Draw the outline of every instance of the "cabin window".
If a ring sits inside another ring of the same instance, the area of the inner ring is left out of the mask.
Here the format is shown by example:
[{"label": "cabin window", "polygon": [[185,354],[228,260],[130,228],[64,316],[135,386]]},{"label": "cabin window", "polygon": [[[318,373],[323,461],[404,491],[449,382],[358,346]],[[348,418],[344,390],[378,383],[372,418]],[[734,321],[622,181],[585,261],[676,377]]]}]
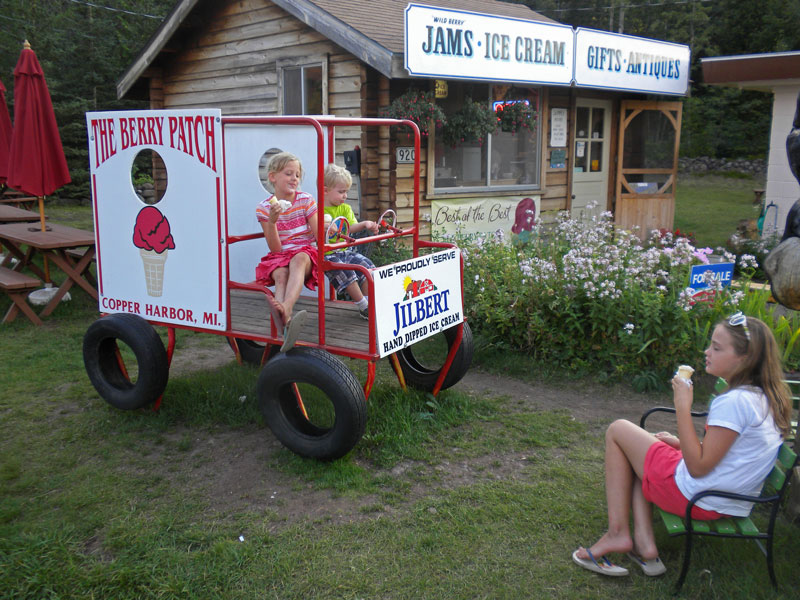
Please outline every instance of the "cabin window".
[{"label": "cabin window", "polygon": [[301,66],[286,67],[282,68],[282,112],[286,115],[317,115],[324,114],[323,99],[323,65],[305,65]]},{"label": "cabin window", "polygon": [[[478,83],[459,83],[449,82],[447,97],[436,100],[444,110],[446,117],[458,113],[466,99],[483,102],[498,115],[498,129],[480,141],[463,141],[454,146],[444,143],[442,135],[437,131],[434,141],[434,192],[440,193],[479,191],[489,188],[493,190],[509,190],[538,188],[540,181],[540,148],[539,89],[532,87]],[[515,103],[523,103],[534,113],[525,119],[525,126],[510,125],[499,118],[500,112]]]}]

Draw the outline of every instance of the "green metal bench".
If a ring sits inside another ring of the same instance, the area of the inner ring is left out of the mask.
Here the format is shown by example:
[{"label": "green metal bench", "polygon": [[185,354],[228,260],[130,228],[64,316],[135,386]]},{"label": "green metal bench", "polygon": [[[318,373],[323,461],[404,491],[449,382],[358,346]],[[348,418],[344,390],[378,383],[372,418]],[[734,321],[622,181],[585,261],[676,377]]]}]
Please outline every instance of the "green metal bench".
[{"label": "green metal bench", "polygon": [[[683,517],[666,512],[657,507],[655,509],[661,518],[670,536],[686,536],[683,564],[676,585],[676,592],[681,588],[687,574],[690,561],[693,540],[694,536],[708,536],[754,540],[765,556],[769,574],[773,587],[778,588],[773,566],[773,540],[776,518],[792,477],[794,467],[798,464],[798,456],[791,448],[789,442],[785,441],[780,447],[775,465],[766,478],[761,495],[756,497],[714,490],[701,491],[691,499]],[[767,507],[769,514],[766,532],[761,532],[750,517],[732,517],[709,521],[701,521],[690,518],[691,511],[696,502],[708,495],[747,501]],[[673,407],[656,407],[644,413],[640,420],[640,426],[644,428],[647,417],[654,412],[676,413]],[[692,411],[692,417],[706,417],[708,412]]]}]

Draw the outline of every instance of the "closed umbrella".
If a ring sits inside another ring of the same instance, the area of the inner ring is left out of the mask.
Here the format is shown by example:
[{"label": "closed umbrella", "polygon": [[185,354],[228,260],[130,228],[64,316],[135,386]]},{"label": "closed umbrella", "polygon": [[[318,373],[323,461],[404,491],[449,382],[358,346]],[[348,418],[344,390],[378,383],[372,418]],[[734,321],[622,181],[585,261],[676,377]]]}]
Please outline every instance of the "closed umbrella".
[{"label": "closed umbrella", "polygon": [[10,148],[7,178],[9,186],[38,198],[41,226],[45,231],[43,198],[71,181],[63,150],[50,96],[41,66],[26,39],[14,72],[15,83],[14,90],[14,125]]},{"label": "closed umbrella", "polygon": [[[12,126],[5,98],[5,94],[6,88],[0,80],[0,187],[4,186],[7,178],[7,170],[9,154],[9,149],[12,132]],[[0,262],[4,258],[4,254],[0,254]],[[3,246],[0,246],[1,251]]]},{"label": "closed umbrella", "polygon": [[6,88],[0,80],[0,186],[6,183],[8,168],[9,150],[12,133],[12,126],[11,121],[6,103],[5,94]]},{"label": "closed umbrella", "polygon": [[[50,96],[41,66],[29,43],[25,39],[14,73],[14,124],[9,156],[7,180],[9,186],[38,198],[41,230],[46,231],[43,198],[71,181],[63,150]],[[48,264],[45,259],[44,266],[45,270],[46,288],[51,288]],[[50,290],[40,298],[46,300]],[[36,301],[41,301],[38,295]]]}]

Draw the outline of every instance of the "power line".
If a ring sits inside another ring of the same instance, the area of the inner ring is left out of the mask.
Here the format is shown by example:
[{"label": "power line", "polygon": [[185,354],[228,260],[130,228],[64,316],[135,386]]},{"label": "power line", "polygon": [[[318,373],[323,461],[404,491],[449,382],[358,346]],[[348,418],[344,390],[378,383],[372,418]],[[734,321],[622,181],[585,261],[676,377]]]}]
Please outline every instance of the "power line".
[{"label": "power line", "polygon": [[164,16],[153,15],[122,9],[105,6],[83,0],[68,0],[71,2],[95,8],[107,10],[109,11],[123,13],[135,16],[139,16],[152,19],[163,20]]},{"label": "power line", "polygon": [[715,0],[673,0],[671,1],[666,1],[650,3],[602,6],[568,8],[550,9],[544,8],[540,9],[531,7],[533,11],[544,13],[559,13],[577,11],[592,11],[622,8],[657,7],[662,6],[686,4],[690,4],[694,2],[707,3]]}]

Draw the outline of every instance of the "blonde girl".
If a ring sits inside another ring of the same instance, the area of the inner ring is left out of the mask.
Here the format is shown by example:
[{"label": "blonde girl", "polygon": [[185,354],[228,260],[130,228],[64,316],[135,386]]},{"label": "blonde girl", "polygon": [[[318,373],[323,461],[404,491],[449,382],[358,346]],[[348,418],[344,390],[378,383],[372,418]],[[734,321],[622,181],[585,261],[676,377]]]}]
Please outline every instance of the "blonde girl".
[{"label": "blonde girl", "polygon": [[317,253],[317,204],[313,196],[298,189],[303,175],[301,163],[297,157],[287,152],[282,152],[273,156],[268,164],[268,178],[274,189],[273,195],[259,203],[256,209],[256,216],[262,227],[270,253],[262,258],[256,268],[256,279],[266,286],[276,286],[272,305],[273,313],[285,324],[283,352],[288,350],[294,343],[307,313],[303,310],[293,317],[293,308],[299,297],[303,285],[314,291],[318,284]]},{"label": "blonde girl", "polygon": [[[765,478],[774,464],[782,439],[790,430],[791,394],[783,379],[779,351],[771,331],[761,320],[738,313],[716,325],[709,346],[705,352],[706,372],[727,381],[728,389],[712,401],[706,423],[706,432],[702,441],[698,438],[690,412],[694,396],[691,382],[676,376],[672,381],[678,436],[663,432],[653,435],[626,420],[614,421],[606,432],[605,460],[608,530],[594,545],[574,551],[572,558],[579,566],[604,575],[625,576],[629,571],[608,561],[607,554],[627,553],[633,564],[639,566],[646,575],[660,575],[667,570],[658,557],[652,525],[651,502],[670,513],[683,516],[690,498],[703,489],[713,489],[754,496],[759,494]],[[752,503],[719,497],[705,497],[693,507],[692,518],[706,520],[729,516],[747,516],[752,508]],[[628,521],[632,511],[634,532],[632,537]]]}]

